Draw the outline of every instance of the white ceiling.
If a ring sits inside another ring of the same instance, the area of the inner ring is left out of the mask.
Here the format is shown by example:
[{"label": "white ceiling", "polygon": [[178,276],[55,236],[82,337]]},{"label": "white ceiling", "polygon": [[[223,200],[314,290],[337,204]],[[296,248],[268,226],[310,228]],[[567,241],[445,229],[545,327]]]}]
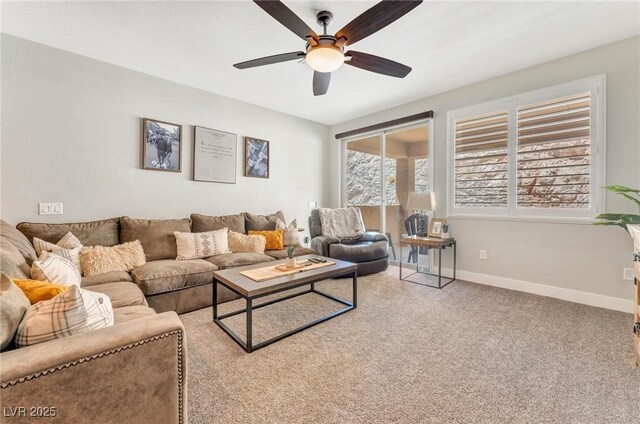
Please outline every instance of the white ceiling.
[{"label": "white ceiling", "polygon": [[[329,125],[381,110],[635,35],[640,33],[640,2],[425,2],[403,18],[355,45],[353,49],[385,57],[411,66],[414,70],[404,79],[391,78],[344,65],[335,72],[327,96],[312,96],[312,70],[302,63],[290,62],[246,70],[235,70],[233,63],[269,55],[304,49],[304,42],[250,1],[201,2],[6,2],[2,1],[2,32],[177,82]],[[375,1],[336,1],[315,0],[285,2],[316,31],[315,12],[325,9],[336,15],[329,32],[334,33],[356,16],[373,5]]]}]

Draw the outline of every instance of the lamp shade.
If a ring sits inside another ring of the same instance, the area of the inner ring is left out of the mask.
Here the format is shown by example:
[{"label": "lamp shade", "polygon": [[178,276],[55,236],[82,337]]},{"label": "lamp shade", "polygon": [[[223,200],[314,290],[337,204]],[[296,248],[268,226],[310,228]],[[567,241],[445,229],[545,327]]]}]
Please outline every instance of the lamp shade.
[{"label": "lamp shade", "polygon": [[436,199],[435,192],[410,192],[408,198],[408,203],[407,208],[411,211],[432,211],[436,210]]}]

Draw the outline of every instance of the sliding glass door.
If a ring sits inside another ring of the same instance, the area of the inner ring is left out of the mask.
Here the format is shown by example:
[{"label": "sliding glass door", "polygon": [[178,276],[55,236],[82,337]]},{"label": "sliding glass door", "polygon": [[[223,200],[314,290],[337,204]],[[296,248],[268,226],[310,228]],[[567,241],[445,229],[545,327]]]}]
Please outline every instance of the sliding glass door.
[{"label": "sliding glass door", "polygon": [[[424,122],[416,125],[384,131],[359,138],[343,140],[343,166],[342,191],[343,205],[360,207],[367,230],[376,230],[386,234],[390,241],[389,254],[393,264],[401,260],[399,245],[401,235],[407,233],[406,221],[416,212],[408,210],[409,193],[432,191],[431,160],[429,153],[430,137],[430,122]],[[410,259],[406,248],[402,261],[415,263],[415,255]]]}]

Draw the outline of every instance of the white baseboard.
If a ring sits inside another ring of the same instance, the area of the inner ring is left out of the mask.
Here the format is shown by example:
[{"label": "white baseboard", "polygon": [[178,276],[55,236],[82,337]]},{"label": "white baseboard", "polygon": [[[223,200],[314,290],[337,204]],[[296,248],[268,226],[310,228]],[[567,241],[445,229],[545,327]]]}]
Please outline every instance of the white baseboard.
[{"label": "white baseboard", "polygon": [[[497,287],[540,295],[592,306],[629,313],[633,313],[634,309],[633,299],[625,299],[598,294],[542,284],[483,274],[461,270],[457,270],[457,279],[485,285]],[[452,275],[452,269],[443,268],[443,275],[449,276]]]}]

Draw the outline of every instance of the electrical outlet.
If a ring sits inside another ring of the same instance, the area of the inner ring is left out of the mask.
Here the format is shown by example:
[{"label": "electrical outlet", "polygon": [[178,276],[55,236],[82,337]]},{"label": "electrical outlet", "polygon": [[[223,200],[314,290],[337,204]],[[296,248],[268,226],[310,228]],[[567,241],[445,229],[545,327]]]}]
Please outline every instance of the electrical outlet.
[{"label": "electrical outlet", "polygon": [[623,268],[623,279],[629,281],[633,281],[635,276],[633,268]]},{"label": "electrical outlet", "polygon": [[479,252],[479,256],[481,260],[487,260],[487,251],[485,250],[480,250]]},{"label": "electrical outlet", "polygon": [[317,208],[317,201],[309,201],[308,204],[309,208],[313,209]]}]

